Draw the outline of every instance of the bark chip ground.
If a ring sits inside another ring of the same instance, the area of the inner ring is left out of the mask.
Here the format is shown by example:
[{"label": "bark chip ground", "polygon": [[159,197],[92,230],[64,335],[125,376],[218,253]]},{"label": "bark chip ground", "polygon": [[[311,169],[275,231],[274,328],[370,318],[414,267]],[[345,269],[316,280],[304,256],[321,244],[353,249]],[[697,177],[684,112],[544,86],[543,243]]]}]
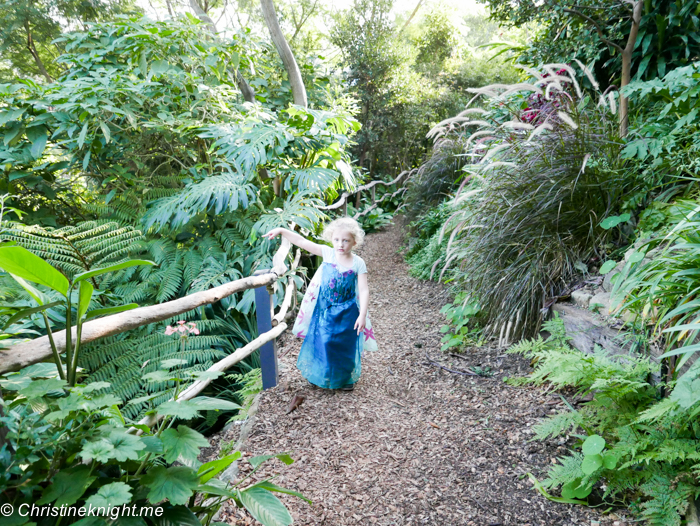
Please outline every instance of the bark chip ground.
[{"label": "bark chip ground", "polygon": [[[400,252],[404,240],[401,225],[368,236],[359,253],[368,264],[370,291],[370,313],[380,351],[364,355],[362,377],[353,392],[331,391],[310,387],[294,366],[301,343],[288,332],[279,340],[280,386],[263,393],[254,427],[245,444],[244,457],[289,451],[296,462],[288,467],[276,460],[265,465],[261,474],[279,474],[273,482],[300,491],[314,502],[310,505],[286,494],[280,497],[291,511],[295,524],[334,526],[357,525],[521,526],[624,525],[613,515],[603,517],[593,509],[550,502],[533,490],[526,473],[532,473],[542,479],[549,465],[566,451],[566,444],[530,442],[530,427],[545,415],[560,410],[561,398],[540,388],[518,388],[505,385],[502,377],[527,374],[530,364],[489,344],[468,349],[460,358],[440,352],[440,328],[445,322],[438,310],[451,299],[442,286],[411,278]],[[434,361],[454,370],[477,366],[494,372],[492,377],[459,376],[426,363],[426,354]],[[227,506],[221,520],[238,525],[257,524],[241,510]],[[213,445],[236,440],[239,426],[213,438]],[[298,394],[305,398],[304,402],[287,415],[289,403]],[[243,476],[249,464],[240,462]]]}]

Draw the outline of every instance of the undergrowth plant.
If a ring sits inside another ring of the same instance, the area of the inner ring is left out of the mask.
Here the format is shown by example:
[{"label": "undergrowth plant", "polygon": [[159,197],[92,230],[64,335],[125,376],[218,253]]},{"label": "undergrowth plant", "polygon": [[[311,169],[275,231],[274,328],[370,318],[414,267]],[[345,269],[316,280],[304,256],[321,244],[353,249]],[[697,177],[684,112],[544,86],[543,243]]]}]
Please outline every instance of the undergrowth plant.
[{"label": "undergrowth plant", "polygon": [[480,338],[479,331],[474,322],[480,311],[479,303],[460,292],[455,298],[454,303],[448,303],[441,308],[440,312],[446,316],[448,323],[441,327],[440,332],[444,335],[441,340],[442,345],[440,350],[445,351],[456,348],[457,350],[467,344],[478,343]]},{"label": "undergrowth plant", "polygon": [[[636,315],[640,322],[651,327],[652,336],[666,351],[660,358],[668,360],[670,378],[675,379],[680,371],[696,354],[700,347],[697,337],[700,332],[700,300],[696,294],[700,285],[700,206],[697,201],[680,200],[674,205],[668,234],[643,242],[628,259],[620,274],[614,276],[612,295],[613,301]],[[693,381],[700,375],[700,370],[694,365],[684,376],[684,382]],[[653,257],[646,256],[653,253]]]},{"label": "undergrowth plant", "polygon": [[[534,440],[547,440],[557,437],[571,438],[573,451],[567,456],[561,457],[541,482],[533,478],[536,488],[546,496],[559,502],[585,504],[591,493],[608,505],[631,505],[631,510],[651,526],[681,526],[682,517],[700,494],[700,402],[697,392],[662,398],[663,388],[670,389],[674,384],[652,384],[652,375],[658,374],[660,366],[650,358],[632,355],[612,355],[597,346],[592,355],[570,348],[563,322],[557,318],[542,325],[551,336],[521,342],[507,351],[531,359],[535,370],[530,376],[510,379],[511,384],[548,384],[557,389],[566,390],[560,395],[569,409],[542,420],[534,429]],[[566,392],[592,399],[574,408]],[[547,492],[561,487],[561,497],[553,497]]]},{"label": "undergrowth plant", "polygon": [[[306,499],[299,493],[275,485],[268,479],[253,481],[248,477],[231,484],[218,480],[217,476],[242,455],[237,451],[218,459],[203,463],[198,460],[201,448],[210,446],[208,440],[198,432],[177,422],[191,419],[206,410],[229,410],[240,408],[234,403],[201,396],[186,400],[178,400],[181,382],[189,377],[204,378],[201,374],[181,374],[178,370],[182,360],[172,359],[161,362],[157,371],[144,375],[145,380],[172,381],[177,384],[172,400],[152,407],[149,413],[157,422],[153,429],[126,418],[117,407],[121,400],[111,392],[109,382],[69,385],[58,377],[55,365],[39,364],[0,378],[4,397],[1,401],[0,425],[7,432],[0,446],[0,502],[13,507],[12,516],[3,518],[3,524],[14,525],[32,524],[28,511],[32,505],[51,505],[65,516],[41,519],[44,525],[72,524],[78,521],[98,526],[127,522],[144,526],[171,524],[194,526],[209,525],[223,502],[229,499],[250,512],[252,516],[265,526],[289,525],[293,521],[286,508],[271,492],[282,492]],[[278,458],[287,465],[294,462],[286,453],[249,458],[254,473],[267,459]],[[122,506],[138,510],[139,516],[124,516]]]},{"label": "undergrowth plant", "polygon": [[[498,334],[505,328],[507,337],[518,338],[536,331],[549,305],[578,276],[592,258],[600,256],[608,242],[616,241],[611,232],[600,227],[600,222],[614,211],[620,199],[636,182],[619,158],[621,143],[618,134],[615,97],[595,91],[589,94],[580,89],[577,71],[566,65],[547,65],[542,72],[530,70],[530,79],[526,83],[490,86],[472,91],[486,99],[484,108],[471,107],[434,128],[430,135],[438,140],[468,131],[462,155],[470,161],[463,168],[469,180],[450,202],[454,213],[445,223],[442,234],[448,240],[445,260],[438,265],[440,280],[445,273],[481,304],[488,334]],[[596,86],[590,72],[582,69]]]}]

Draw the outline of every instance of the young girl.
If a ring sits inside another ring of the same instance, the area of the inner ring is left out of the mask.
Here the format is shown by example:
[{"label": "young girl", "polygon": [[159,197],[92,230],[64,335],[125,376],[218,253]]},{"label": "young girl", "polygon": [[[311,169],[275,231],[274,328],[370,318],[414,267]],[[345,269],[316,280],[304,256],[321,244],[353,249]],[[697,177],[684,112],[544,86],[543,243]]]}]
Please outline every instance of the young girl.
[{"label": "young girl", "polygon": [[333,389],[352,390],[360,375],[362,354],[366,350],[376,350],[377,346],[367,313],[369,298],[366,267],[363,259],[352,253],[353,248],[362,244],[365,235],[357,222],[349,217],[333,220],[324,230],[323,239],[332,242],[333,248],[315,243],[290,230],[277,227],[263,236],[270,240],[280,235],[301,248],[324,259],[322,264],[307,288],[293,331],[296,336],[304,339],[298,358],[297,365],[302,374],[311,384],[324,388]]}]

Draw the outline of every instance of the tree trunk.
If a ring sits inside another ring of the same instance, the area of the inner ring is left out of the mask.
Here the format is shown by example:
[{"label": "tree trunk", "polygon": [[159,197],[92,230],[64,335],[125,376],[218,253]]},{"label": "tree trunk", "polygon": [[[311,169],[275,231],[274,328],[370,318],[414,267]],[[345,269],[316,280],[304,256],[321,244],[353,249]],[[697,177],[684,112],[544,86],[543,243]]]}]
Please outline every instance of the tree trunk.
[{"label": "tree trunk", "polygon": [[629,126],[629,102],[627,97],[622,93],[622,89],[629,84],[631,77],[632,56],[640,26],[642,8],[643,6],[642,0],[636,0],[633,6],[632,23],[626,46],[622,52],[622,75],[620,89],[620,112],[619,116],[620,124],[620,137],[627,137]]},{"label": "tree trunk", "polygon": [[[197,0],[189,0],[190,6],[193,10],[199,19],[206,23],[209,30],[215,38],[218,32],[217,28],[214,22],[202,8],[199,4]],[[256,103],[255,94],[253,90],[241,74],[239,70],[235,70],[235,81],[244,98],[247,102]]]},{"label": "tree trunk", "polygon": [[45,67],[39,56],[34,43],[28,20],[24,20],[24,27],[27,34],[27,48],[32,56],[38,68],[40,73],[45,77],[48,82],[52,82],[53,80],[45,68]]},{"label": "tree trunk", "polygon": [[285,67],[292,90],[294,104],[305,108],[308,106],[307,101],[307,96],[299,68],[290,47],[283,34],[280,27],[272,0],[260,0],[261,7],[263,12],[264,18],[272,39]]},{"label": "tree trunk", "polygon": [[419,0],[419,1],[414,10],[404,24],[398,33],[402,33],[410,23],[418,11],[424,0]]}]

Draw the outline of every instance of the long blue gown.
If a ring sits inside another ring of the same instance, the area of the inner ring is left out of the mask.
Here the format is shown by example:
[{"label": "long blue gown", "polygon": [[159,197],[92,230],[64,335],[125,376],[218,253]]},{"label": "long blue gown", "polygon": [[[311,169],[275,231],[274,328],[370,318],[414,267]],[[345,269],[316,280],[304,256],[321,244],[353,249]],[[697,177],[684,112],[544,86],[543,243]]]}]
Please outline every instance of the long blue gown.
[{"label": "long blue gown", "polygon": [[352,384],[358,381],[361,371],[361,359],[366,333],[357,334],[354,325],[359,315],[359,308],[357,298],[357,275],[354,270],[345,270],[331,262],[324,262],[320,270],[321,278],[317,299],[306,335],[298,357],[297,366],[305,378],[313,384],[324,388],[335,389]]}]

